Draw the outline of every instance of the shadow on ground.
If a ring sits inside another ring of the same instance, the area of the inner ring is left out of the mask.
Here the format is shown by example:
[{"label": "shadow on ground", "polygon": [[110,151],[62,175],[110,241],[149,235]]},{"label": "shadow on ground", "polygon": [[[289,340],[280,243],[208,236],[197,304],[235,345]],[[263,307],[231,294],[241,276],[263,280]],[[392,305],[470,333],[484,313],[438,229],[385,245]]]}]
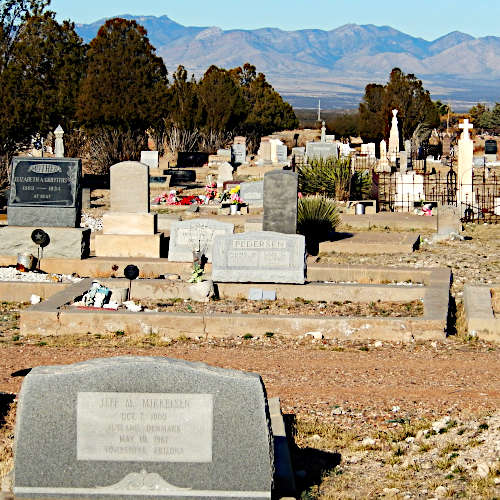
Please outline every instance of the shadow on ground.
[{"label": "shadow on ground", "polygon": [[334,453],[308,447],[306,448],[300,448],[295,444],[296,428],[296,417],[292,413],[283,415],[286,428],[286,432],[289,439],[289,446],[296,482],[296,498],[305,499],[311,498],[308,493],[312,486],[321,484],[322,478],[341,463],[341,455],[338,453]]}]

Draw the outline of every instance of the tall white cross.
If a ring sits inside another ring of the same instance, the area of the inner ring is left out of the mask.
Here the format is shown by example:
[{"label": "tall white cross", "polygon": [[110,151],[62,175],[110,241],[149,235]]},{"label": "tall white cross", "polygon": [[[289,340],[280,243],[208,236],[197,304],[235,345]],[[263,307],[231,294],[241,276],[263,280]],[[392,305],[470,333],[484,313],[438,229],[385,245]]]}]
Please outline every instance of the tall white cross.
[{"label": "tall white cross", "polygon": [[469,132],[469,131],[473,129],[473,124],[469,123],[469,119],[464,119],[463,123],[459,124],[459,128],[463,130],[462,134],[461,139],[470,139]]}]

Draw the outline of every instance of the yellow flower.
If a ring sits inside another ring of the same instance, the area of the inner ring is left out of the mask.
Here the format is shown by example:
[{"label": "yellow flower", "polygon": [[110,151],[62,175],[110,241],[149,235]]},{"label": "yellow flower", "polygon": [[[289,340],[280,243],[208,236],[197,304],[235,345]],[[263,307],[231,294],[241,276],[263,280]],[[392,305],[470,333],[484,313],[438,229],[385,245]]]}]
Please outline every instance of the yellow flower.
[{"label": "yellow flower", "polygon": [[238,185],[236,186],[230,190],[230,194],[235,194],[239,192],[240,190],[240,186]]}]

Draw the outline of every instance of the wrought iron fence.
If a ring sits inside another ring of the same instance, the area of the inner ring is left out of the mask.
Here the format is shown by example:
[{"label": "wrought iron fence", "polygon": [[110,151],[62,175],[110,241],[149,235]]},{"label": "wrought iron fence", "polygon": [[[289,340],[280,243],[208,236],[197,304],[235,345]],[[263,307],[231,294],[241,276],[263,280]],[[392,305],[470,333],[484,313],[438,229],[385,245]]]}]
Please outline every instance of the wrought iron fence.
[{"label": "wrought iron fence", "polygon": [[[404,177],[388,173],[373,173],[374,190],[377,194],[378,205],[381,211],[395,211],[412,212],[417,208],[429,204],[433,205],[442,204],[462,205],[463,221],[478,222],[500,223],[500,176],[495,173],[488,175],[484,171],[475,172],[472,185],[468,184],[459,184],[454,170],[450,169],[449,173],[423,173],[418,176],[409,175]],[[459,198],[462,192],[462,199]]]}]

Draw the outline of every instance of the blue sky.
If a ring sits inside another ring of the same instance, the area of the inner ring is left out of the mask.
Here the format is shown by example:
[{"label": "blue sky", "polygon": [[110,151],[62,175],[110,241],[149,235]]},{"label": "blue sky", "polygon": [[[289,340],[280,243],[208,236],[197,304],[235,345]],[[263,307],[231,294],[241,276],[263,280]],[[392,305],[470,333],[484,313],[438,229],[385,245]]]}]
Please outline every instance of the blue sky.
[{"label": "blue sky", "polygon": [[494,0],[306,0],[110,0],[52,0],[51,8],[57,12],[59,19],[70,19],[78,23],[89,23],[105,17],[110,17],[122,14],[168,16],[175,21],[185,25],[200,26],[218,26],[224,29],[236,28],[251,29],[262,27],[276,27],[287,30],[310,28],[330,30],[346,23],[388,25],[411,35],[431,40],[455,30],[463,31],[474,36],[500,35],[500,0]]}]

